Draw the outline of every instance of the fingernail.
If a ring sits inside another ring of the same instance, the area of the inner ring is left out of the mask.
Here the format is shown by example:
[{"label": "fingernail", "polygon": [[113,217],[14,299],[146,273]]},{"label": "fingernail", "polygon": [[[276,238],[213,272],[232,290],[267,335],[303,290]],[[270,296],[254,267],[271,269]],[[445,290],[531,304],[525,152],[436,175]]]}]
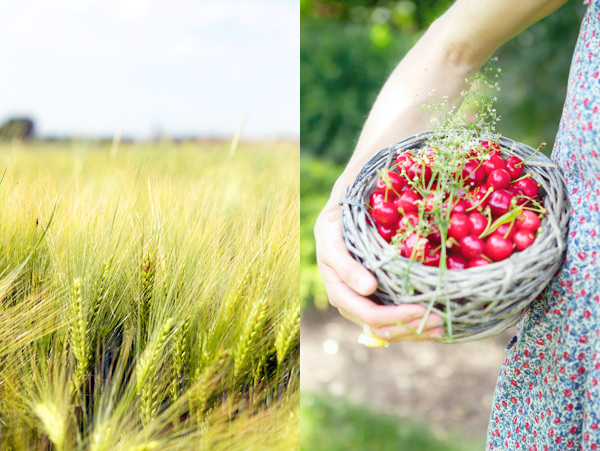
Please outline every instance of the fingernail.
[{"label": "fingernail", "polygon": [[425,329],[431,329],[437,327],[441,327],[443,324],[443,322],[439,320],[428,320],[425,325]]},{"label": "fingernail", "polygon": [[358,285],[359,291],[362,294],[370,294],[370,293],[372,289],[372,280],[370,277],[366,276],[361,276],[358,281]]},{"label": "fingernail", "polygon": [[430,336],[438,338],[442,338],[444,336],[444,332],[445,331],[437,329],[439,330],[432,331],[430,334]]}]

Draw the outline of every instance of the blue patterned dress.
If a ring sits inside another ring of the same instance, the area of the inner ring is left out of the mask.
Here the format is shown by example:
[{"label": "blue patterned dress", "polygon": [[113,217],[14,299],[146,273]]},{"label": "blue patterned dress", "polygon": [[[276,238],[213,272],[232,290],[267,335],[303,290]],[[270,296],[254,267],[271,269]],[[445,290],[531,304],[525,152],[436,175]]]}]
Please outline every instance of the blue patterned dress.
[{"label": "blue patterned dress", "polygon": [[571,201],[568,249],[565,263],[542,296],[535,302],[517,328],[517,335],[507,347],[506,358],[497,383],[488,431],[487,449],[551,451],[568,450],[600,450],[600,151],[600,0],[591,2],[583,20],[572,63],[566,100],[552,158],[563,170]]}]

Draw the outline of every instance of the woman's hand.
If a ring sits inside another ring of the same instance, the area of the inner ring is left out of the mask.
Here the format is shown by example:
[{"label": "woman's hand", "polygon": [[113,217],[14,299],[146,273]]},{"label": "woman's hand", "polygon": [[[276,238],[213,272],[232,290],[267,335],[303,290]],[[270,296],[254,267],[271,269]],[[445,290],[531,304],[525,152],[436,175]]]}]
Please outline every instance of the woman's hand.
[{"label": "woman's hand", "polygon": [[343,317],[361,326],[367,325],[375,336],[387,342],[408,341],[424,341],[442,337],[444,332],[441,326],[442,318],[432,312],[428,317],[421,334],[416,334],[426,312],[426,308],[420,305],[408,304],[394,306],[377,304],[367,297],[375,292],[377,285],[375,277],[363,266],[350,255],[343,240],[341,225],[341,208],[330,201],[320,214],[314,229],[316,241],[318,266],[326,288],[330,303],[337,308]]}]

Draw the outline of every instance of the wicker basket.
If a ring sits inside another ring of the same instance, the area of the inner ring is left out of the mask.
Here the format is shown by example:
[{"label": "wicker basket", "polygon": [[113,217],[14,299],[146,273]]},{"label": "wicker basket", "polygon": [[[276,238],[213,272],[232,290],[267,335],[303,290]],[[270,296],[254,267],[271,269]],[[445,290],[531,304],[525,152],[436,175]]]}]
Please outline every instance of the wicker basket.
[{"label": "wicker basket", "polygon": [[[342,226],[345,242],[352,255],[374,274],[378,281],[378,289],[375,294],[384,304],[418,303],[427,306],[444,318],[448,330],[442,342],[463,342],[476,340],[496,334],[516,324],[530,304],[544,289],[557,271],[564,258],[570,207],[565,185],[559,168],[541,153],[536,154],[525,163],[525,168],[541,186],[540,195],[547,213],[542,222],[542,229],[531,246],[523,251],[515,253],[505,260],[484,266],[458,271],[445,270],[442,284],[438,268],[425,266],[400,256],[396,248],[386,242],[368,222],[367,203],[378,177],[377,170],[393,165],[397,153],[422,147],[433,132],[425,132],[410,137],[378,152],[362,169],[353,184],[347,188],[342,203]],[[498,142],[504,155],[515,155],[523,159],[529,158],[534,151],[531,147],[500,136]],[[480,141],[497,138],[481,135]]]}]

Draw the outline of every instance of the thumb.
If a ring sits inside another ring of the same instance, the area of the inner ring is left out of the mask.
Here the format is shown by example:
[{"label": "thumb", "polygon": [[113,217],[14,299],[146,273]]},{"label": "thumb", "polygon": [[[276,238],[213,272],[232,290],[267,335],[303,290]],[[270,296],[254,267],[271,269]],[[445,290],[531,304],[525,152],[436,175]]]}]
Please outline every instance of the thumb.
[{"label": "thumb", "polygon": [[318,240],[317,245],[317,259],[320,263],[328,266],[351,288],[358,293],[364,296],[368,296],[374,293],[377,287],[377,281],[373,274],[360,263],[351,256],[340,234],[328,234],[325,238]]}]

